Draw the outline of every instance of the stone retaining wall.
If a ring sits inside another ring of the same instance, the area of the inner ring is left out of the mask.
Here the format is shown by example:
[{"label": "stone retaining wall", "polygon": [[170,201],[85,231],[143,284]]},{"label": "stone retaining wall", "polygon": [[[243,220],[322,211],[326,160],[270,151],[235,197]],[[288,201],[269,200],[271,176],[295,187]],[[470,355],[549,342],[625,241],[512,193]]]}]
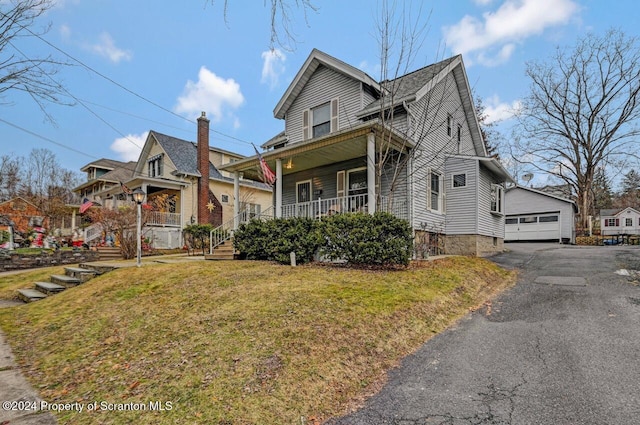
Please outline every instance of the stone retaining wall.
[{"label": "stone retaining wall", "polygon": [[26,269],[44,267],[72,264],[95,261],[99,260],[99,253],[95,251],[85,250],[74,251],[60,250],[55,252],[44,251],[39,255],[27,255],[14,253],[10,251],[4,251],[0,252],[0,271],[5,271]]}]

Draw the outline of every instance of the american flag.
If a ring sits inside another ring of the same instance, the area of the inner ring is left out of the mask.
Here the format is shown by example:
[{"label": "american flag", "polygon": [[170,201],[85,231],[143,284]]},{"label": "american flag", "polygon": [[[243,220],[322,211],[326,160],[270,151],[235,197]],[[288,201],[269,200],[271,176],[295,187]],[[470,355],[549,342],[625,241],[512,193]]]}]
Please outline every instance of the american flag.
[{"label": "american flag", "polygon": [[93,205],[93,201],[92,201],[87,198],[85,198],[84,197],[83,202],[79,209],[79,213],[81,214],[85,212],[87,210]]},{"label": "american flag", "polygon": [[123,192],[128,195],[132,195],[133,194],[132,190],[127,187],[123,182],[120,182],[122,192]]},{"label": "american flag", "polygon": [[275,183],[276,179],[276,175],[270,168],[267,163],[258,151],[254,144],[253,146],[255,151],[258,157],[259,163],[259,173],[264,183],[265,183],[271,186]]}]

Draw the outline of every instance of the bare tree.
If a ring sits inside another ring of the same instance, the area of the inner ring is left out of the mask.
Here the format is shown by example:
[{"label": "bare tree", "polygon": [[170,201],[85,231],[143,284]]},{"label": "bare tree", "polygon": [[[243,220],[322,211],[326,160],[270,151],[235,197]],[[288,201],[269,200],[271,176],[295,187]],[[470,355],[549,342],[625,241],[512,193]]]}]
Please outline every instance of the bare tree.
[{"label": "bare tree", "polygon": [[53,121],[52,117],[46,112],[45,106],[47,102],[66,103],[60,96],[63,91],[61,85],[51,77],[57,73],[59,66],[68,64],[55,60],[52,56],[40,57],[33,57],[21,49],[19,41],[24,38],[39,37],[48,31],[48,25],[39,30],[32,30],[37,20],[41,16],[55,4],[52,0],[10,0],[0,2],[0,97],[4,97],[5,93],[12,90],[22,91],[30,96],[38,105],[49,120]]},{"label": "bare tree", "polygon": [[627,37],[622,31],[610,30],[601,37],[591,34],[581,38],[572,50],[558,49],[555,55],[547,62],[528,62],[526,73],[531,81],[531,92],[525,99],[519,117],[524,136],[517,147],[522,160],[543,171],[553,174],[572,186],[581,210],[581,224],[586,228],[589,214],[593,214],[594,200],[592,187],[596,170],[605,164],[626,164],[632,158],[638,158],[638,144],[636,138],[640,132],[636,122],[640,115],[640,51],[635,37]]},{"label": "bare tree", "polygon": [[20,187],[21,177],[21,168],[20,164],[24,161],[19,157],[13,157],[9,155],[2,155],[0,158],[0,202],[3,202],[13,198],[18,195]]},{"label": "bare tree", "polygon": [[[288,50],[292,50],[297,43],[297,36],[293,29],[294,15],[297,9],[302,10],[305,22],[308,22],[307,17],[309,12],[317,12],[318,8],[314,5],[312,0],[270,0],[264,2],[270,8],[270,48],[274,49],[276,45]],[[224,0],[224,16],[227,22],[230,0]],[[212,5],[216,0],[211,0]]]}]

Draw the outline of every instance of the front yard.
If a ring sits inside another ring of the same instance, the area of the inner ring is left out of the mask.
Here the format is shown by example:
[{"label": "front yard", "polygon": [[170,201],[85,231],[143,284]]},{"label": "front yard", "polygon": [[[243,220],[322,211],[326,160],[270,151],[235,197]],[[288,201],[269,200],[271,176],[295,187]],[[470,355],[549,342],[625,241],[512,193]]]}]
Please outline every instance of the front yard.
[{"label": "front yard", "polygon": [[[117,270],[45,300],[0,311],[0,323],[24,372],[45,401],[83,404],[106,402],[104,410],[60,412],[56,415],[61,424],[143,424],[312,424],[343,413],[383,385],[385,373],[429,338],[513,283],[516,276],[481,258],[450,257],[400,271],[385,272],[334,268],[312,265],[294,268],[263,262],[187,262],[183,265],[167,264]],[[0,284],[0,298],[9,298],[13,290],[39,278],[47,269],[28,274],[6,276]],[[118,411],[114,408],[147,406],[145,411]]]}]

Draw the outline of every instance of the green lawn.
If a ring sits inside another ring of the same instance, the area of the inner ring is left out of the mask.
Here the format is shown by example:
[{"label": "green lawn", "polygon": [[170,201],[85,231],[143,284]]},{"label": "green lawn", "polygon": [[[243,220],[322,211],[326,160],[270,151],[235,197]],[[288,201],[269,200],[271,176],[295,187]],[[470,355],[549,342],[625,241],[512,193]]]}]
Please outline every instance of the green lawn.
[{"label": "green lawn", "polygon": [[[24,372],[47,402],[111,403],[111,407],[149,406],[155,401],[172,410],[139,412],[119,411],[67,412],[55,414],[61,424],[293,424],[316,423],[339,414],[381,386],[386,371],[436,333],[514,282],[515,276],[480,258],[451,257],[401,271],[367,271],[312,265],[294,268],[262,262],[189,262],[122,269],[100,276],[78,287],[36,303],[0,310],[0,323]],[[6,298],[16,288],[52,270],[48,269],[9,277],[0,281],[0,298]]]}]

